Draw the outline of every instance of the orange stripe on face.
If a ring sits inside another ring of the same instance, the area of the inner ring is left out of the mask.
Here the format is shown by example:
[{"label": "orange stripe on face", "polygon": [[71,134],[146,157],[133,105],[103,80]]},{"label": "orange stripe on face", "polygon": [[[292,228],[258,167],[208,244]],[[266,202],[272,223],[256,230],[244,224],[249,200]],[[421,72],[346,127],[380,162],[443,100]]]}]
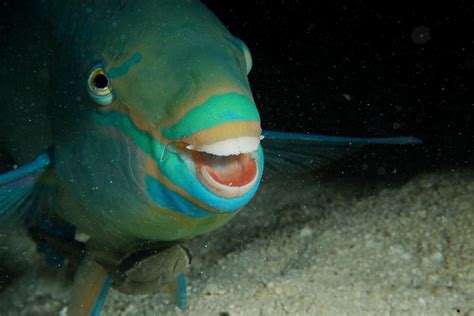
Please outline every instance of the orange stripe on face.
[{"label": "orange stripe on face", "polygon": [[203,209],[212,213],[226,213],[222,211],[211,207],[196,199],[184,190],[171,182],[161,173],[157,166],[156,162],[144,155],[144,160],[143,162],[144,166],[144,170],[148,175],[152,176],[161,183],[168,189],[178,194],[195,205]]},{"label": "orange stripe on face", "polygon": [[164,129],[168,128],[178,123],[188,112],[204,103],[211,97],[217,95],[232,93],[240,94],[247,97],[254,102],[253,96],[249,90],[245,89],[239,85],[231,85],[227,84],[225,87],[215,88],[214,86],[212,90],[208,90],[204,92],[200,92],[198,96],[195,96],[191,102],[183,106],[171,117],[164,120],[162,125]]},{"label": "orange stripe on face", "polygon": [[250,136],[259,137],[261,134],[261,130],[260,123],[255,121],[238,121],[236,122],[231,122],[219,125],[215,127],[199,131],[188,137],[182,139],[182,143],[183,142],[187,144],[192,144],[196,146],[213,143],[227,139],[235,137],[239,137]]},{"label": "orange stripe on face", "polygon": [[132,111],[129,106],[124,103],[120,102],[117,107],[117,111],[127,116],[139,130],[143,131],[148,133],[156,139],[163,144],[167,144],[171,142],[171,141],[164,137],[161,133],[158,127],[154,125],[150,121],[146,119],[141,117]]},{"label": "orange stripe on face", "polygon": [[[199,131],[199,132],[182,139],[181,142],[188,144],[199,145],[208,144],[235,137],[250,136],[260,137],[261,133],[260,123],[255,121],[238,121],[236,122],[231,122],[219,125],[215,127]],[[126,105],[126,104],[120,103],[118,106],[117,111],[126,115],[127,115],[137,128],[148,133],[159,142],[163,144],[169,144],[173,141],[163,136],[157,126],[153,125],[148,121],[137,115]],[[194,106],[188,109],[189,110],[200,105],[196,103]]]},{"label": "orange stripe on face", "polygon": [[[194,99],[192,103],[182,107],[172,118],[165,118],[160,122],[152,122],[148,119],[142,117],[136,113],[126,103],[118,102],[117,111],[126,115],[130,118],[137,128],[148,133],[160,142],[164,144],[167,144],[173,141],[162,135],[161,130],[165,129],[178,123],[188,112],[206,102],[210,96],[229,93],[237,93],[245,96],[253,101],[253,97],[251,93],[237,86],[233,87],[228,86],[224,88],[214,89],[210,92],[201,94],[201,96]],[[256,130],[257,130],[256,123],[252,122],[247,126],[243,125],[237,128],[238,123],[234,127],[230,127],[231,130],[225,131],[226,128],[219,128],[222,133],[233,136],[226,137],[247,136],[254,136]],[[190,137],[187,142],[191,144],[196,144],[190,141],[192,140],[201,141],[201,143],[210,143],[210,141],[204,141],[206,135],[215,133],[210,131],[208,132],[203,131],[202,136]],[[236,134],[238,128],[242,128],[242,131],[246,131],[244,134],[240,133]],[[210,136],[211,139],[218,139],[214,136]],[[217,137],[221,140],[225,139],[225,137]],[[260,135],[261,129],[260,132],[256,136]]]}]

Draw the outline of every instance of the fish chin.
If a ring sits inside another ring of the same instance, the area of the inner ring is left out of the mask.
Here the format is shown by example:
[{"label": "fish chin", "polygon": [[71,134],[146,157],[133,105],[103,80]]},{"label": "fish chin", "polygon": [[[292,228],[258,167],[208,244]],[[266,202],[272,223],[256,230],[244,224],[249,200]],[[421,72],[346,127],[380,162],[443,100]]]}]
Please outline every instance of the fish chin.
[{"label": "fish chin", "polygon": [[194,164],[197,178],[206,189],[217,196],[224,198],[236,198],[241,197],[248,193],[257,183],[259,172],[259,166],[257,162],[257,151],[260,141],[259,137],[240,137],[238,138],[233,138],[206,145],[195,147],[188,145],[186,147]]}]

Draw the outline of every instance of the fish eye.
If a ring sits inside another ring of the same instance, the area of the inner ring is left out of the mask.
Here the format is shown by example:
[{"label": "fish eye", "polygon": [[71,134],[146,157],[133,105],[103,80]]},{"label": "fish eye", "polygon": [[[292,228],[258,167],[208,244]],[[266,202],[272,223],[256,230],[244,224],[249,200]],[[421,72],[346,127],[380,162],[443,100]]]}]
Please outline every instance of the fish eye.
[{"label": "fish eye", "polygon": [[98,64],[93,66],[89,74],[87,82],[88,92],[91,98],[98,104],[102,106],[106,106],[110,104],[113,100],[113,93],[111,83],[109,78],[105,72],[104,68],[102,64]]}]

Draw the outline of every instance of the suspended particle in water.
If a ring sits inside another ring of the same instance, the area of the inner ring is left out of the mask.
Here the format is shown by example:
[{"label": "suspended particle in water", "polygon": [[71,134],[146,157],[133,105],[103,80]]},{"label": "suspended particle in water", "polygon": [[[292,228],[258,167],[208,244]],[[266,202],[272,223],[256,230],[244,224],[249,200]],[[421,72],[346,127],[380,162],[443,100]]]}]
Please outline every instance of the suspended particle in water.
[{"label": "suspended particle in water", "polygon": [[431,38],[430,29],[427,27],[423,25],[415,27],[412,31],[411,36],[412,41],[416,44],[422,45],[427,43]]},{"label": "suspended particle in water", "polygon": [[377,169],[377,174],[380,176],[382,176],[386,174],[386,169],[382,166]]}]

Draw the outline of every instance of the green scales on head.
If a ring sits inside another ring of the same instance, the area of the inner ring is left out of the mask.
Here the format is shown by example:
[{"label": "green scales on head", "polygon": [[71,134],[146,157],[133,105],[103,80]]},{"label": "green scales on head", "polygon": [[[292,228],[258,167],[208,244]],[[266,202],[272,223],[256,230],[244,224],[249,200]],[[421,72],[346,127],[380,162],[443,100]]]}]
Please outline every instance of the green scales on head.
[{"label": "green scales on head", "polygon": [[[382,139],[343,138],[262,131],[258,112],[246,77],[252,66],[251,54],[243,42],[233,36],[207,8],[197,1],[164,1],[148,0],[126,1],[71,1],[66,7],[63,1],[33,1],[37,12],[48,27],[45,33],[32,29],[45,37],[35,43],[37,52],[54,50],[46,59],[48,76],[28,98],[40,98],[36,106],[18,112],[22,101],[6,94],[0,127],[6,150],[21,166],[0,176],[0,223],[25,222],[42,241],[41,248],[47,253],[58,252],[66,257],[77,248],[86,253],[78,270],[71,308],[74,314],[99,313],[110,284],[127,293],[147,293],[163,285],[168,286],[179,306],[184,306],[185,287],[183,273],[189,265],[188,253],[178,244],[181,240],[214,230],[229,221],[256,193],[263,171],[263,139],[267,166],[278,172],[311,167],[310,160],[318,167],[344,153],[368,143],[410,144],[418,141],[412,138]],[[12,74],[11,92],[21,87],[24,73]],[[20,69],[35,60],[14,60],[10,62]],[[24,124],[30,117],[41,118],[33,124]],[[146,267],[150,274],[145,276],[137,266]]]}]

